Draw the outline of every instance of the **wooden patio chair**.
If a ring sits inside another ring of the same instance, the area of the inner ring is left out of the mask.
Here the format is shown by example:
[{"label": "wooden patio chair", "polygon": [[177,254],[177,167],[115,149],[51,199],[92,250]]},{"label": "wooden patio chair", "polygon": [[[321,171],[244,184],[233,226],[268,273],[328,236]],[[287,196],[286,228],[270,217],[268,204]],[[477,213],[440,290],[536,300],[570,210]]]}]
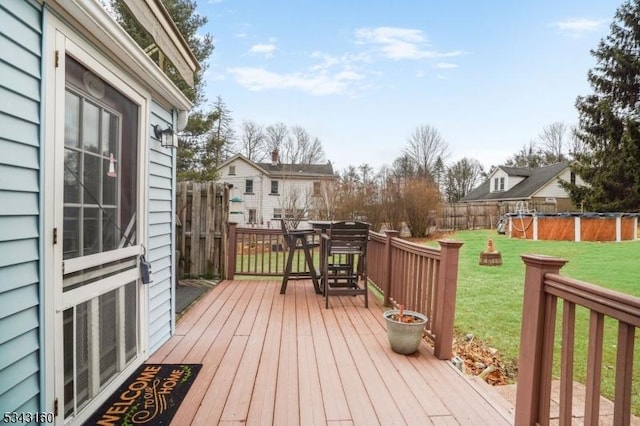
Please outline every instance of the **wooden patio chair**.
[{"label": "wooden patio chair", "polygon": [[[314,246],[319,246],[313,240],[314,235],[316,234],[314,230],[310,229],[299,230],[290,228],[286,219],[281,219],[281,227],[284,240],[287,247],[288,253],[284,270],[283,279],[281,287],[280,294],[285,294],[289,279],[311,279],[313,283],[316,294],[321,293],[316,269],[313,264],[313,256],[311,251]],[[295,253],[302,249],[305,259],[305,264],[309,271],[292,271]]]},{"label": "wooden patio chair", "polygon": [[354,221],[341,221],[332,223],[326,234],[323,234],[323,247],[321,251],[323,255],[323,264],[321,272],[321,288],[325,297],[325,307],[329,308],[329,295],[364,295],[364,306],[368,308],[367,272],[367,264],[366,259],[369,236],[369,223]]}]

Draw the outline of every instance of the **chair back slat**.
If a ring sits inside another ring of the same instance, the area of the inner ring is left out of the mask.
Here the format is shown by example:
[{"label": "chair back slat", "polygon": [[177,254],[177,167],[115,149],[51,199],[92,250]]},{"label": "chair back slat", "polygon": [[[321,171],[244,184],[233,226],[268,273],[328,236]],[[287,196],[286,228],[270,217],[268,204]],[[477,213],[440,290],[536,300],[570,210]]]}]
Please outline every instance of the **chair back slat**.
[{"label": "chair back slat", "polygon": [[365,250],[369,236],[369,226],[367,223],[354,221],[341,221],[332,224],[328,232],[330,251],[335,252],[339,250],[350,251],[361,251]]}]

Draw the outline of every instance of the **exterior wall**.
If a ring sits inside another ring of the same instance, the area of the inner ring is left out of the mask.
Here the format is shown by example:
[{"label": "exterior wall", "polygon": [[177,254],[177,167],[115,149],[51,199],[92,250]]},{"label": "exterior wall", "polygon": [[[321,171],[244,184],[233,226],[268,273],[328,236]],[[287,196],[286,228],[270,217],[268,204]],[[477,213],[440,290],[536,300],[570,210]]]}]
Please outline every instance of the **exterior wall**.
[{"label": "exterior wall", "polygon": [[41,209],[40,187],[41,107],[41,6],[35,2],[20,0],[3,0],[0,4],[0,150],[3,154],[0,158],[0,305],[2,309],[0,313],[0,412],[36,412],[40,410],[40,333],[41,251],[40,247]]},{"label": "exterior wall", "polygon": [[[558,178],[550,182],[535,193],[532,199],[535,200],[544,201],[549,198],[555,198],[557,205],[557,212],[561,212],[576,211],[576,207],[571,200],[568,193],[559,183],[560,179],[567,181],[570,181],[571,174],[571,170],[568,168],[560,174]],[[583,186],[584,182],[579,176],[576,176],[576,183]]]},{"label": "exterior wall", "polygon": [[[287,197],[294,191],[298,191],[302,199],[313,191],[313,183],[322,181],[321,177],[290,178],[286,176],[268,176],[260,169],[239,157],[220,170],[220,182],[232,184],[233,186],[230,193],[229,220],[236,222],[241,226],[249,225],[249,209],[256,209],[256,225],[264,227],[280,227],[279,223],[273,223],[274,219],[278,222],[279,218],[274,218],[274,209],[282,208],[287,204]],[[253,193],[246,193],[246,179],[253,179]],[[278,195],[271,194],[271,185],[274,180],[278,180]],[[235,166],[235,175],[229,175],[229,166]],[[243,201],[233,201],[234,199]]]},{"label": "exterior wall", "polygon": [[[174,156],[175,152],[172,148],[162,147],[159,141],[152,139],[150,145],[148,189],[149,216],[148,229],[148,243],[147,258],[152,264],[152,281],[149,285],[149,338],[150,354],[170,337],[174,328],[175,294],[175,264],[174,260],[175,244],[174,226],[175,210],[175,185],[174,178],[175,160]],[[171,113],[154,102],[151,108],[151,126],[159,124],[163,129],[173,122]]]},{"label": "exterior wall", "polygon": [[[576,207],[566,193],[561,197],[553,197],[555,200],[555,212],[559,213],[568,212],[574,212],[577,210]],[[545,203],[550,203],[549,197],[535,197],[530,200],[532,205],[537,205]]]},{"label": "exterior wall", "polygon": [[514,187],[525,179],[524,177],[518,176],[510,176],[506,178],[506,185],[505,183],[506,190],[508,190]]},{"label": "exterior wall", "polygon": [[[230,201],[229,210],[229,220],[236,222],[241,225],[247,224],[249,220],[248,213],[249,209],[255,208],[259,219],[264,199],[263,184],[265,177],[260,169],[242,159],[237,159],[221,170],[219,181],[234,185],[230,192],[230,200],[239,199],[243,201]],[[253,179],[253,193],[249,194],[245,192],[247,179]],[[236,169],[234,175],[229,174],[230,166]]]},{"label": "exterior wall", "polygon": [[[566,181],[570,181],[571,172],[568,168],[560,174],[558,178],[550,182],[539,190],[534,196],[541,198],[551,197],[556,198],[564,198],[568,197],[567,191],[560,186],[559,180],[561,179]],[[576,176],[576,183],[583,186],[584,182],[579,176]]]},{"label": "exterior wall", "polygon": [[[516,176],[509,176],[504,170],[498,169],[490,176],[490,192],[498,192],[502,192],[507,191],[515,186],[519,183],[524,180],[524,177]],[[494,182],[497,177],[499,179],[504,178],[504,190],[499,189],[496,191]]]}]

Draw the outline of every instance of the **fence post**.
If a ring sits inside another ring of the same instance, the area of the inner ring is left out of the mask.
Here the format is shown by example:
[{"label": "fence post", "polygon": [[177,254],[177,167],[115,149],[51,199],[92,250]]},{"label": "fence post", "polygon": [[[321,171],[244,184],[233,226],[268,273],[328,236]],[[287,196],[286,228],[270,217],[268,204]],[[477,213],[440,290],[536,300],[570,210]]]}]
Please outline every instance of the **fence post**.
[{"label": "fence post", "polygon": [[526,266],[525,277],[519,360],[518,367],[518,383],[516,395],[515,425],[532,425],[537,423],[540,405],[541,368],[543,361],[543,353],[544,325],[546,313],[544,285],[545,275],[549,273],[557,274],[567,261],[562,259],[539,255],[523,255],[521,257]]},{"label": "fence post", "polygon": [[437,358],[443,360],[447,360],[451,358],[456,301],[459,249],[464,243],[450,240],[438,240],[441,249],[438,282],[436,287],[435,302],[437,307],[436,316],[434,320],[435,332],[434,353]]},{"label": "fence post", "polygon": [[228,255],[227,274],[227,279],[232,280],[234,279],[236,267],[237,245],[237,223],[233,222],[228,222],[228,246],[227,251]]},{"label": "fence post", "polygon": [[384,267],[384,273],[382,285],[383,296],[384,296],[383,302],[383,306],[387,307],[390,306],[390,296],[392,273],[392,255],[391,244],[392,238],[399,237],[399,231],[393,230],[386,230],[385,233],[386,234],[385,247],[383,263]]}]

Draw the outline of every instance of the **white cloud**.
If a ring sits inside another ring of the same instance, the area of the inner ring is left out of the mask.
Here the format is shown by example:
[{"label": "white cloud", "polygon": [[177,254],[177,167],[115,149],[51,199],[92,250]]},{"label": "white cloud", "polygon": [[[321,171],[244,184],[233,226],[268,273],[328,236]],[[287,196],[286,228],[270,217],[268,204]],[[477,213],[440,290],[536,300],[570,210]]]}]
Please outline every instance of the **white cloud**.
[{"label": "white cloud", "polygon": [[312,70],[320,70],[327,69],[340,64],[340,59],[339,57],[328,54],[319,51],[315,51],[309,56],[313,59],[320,59],[322,62],[311,67]]},{"label": "white cloud", "polygon": [[226,71],[231,74],[239,84],[253,91],[259,91],[273,89],[296,89],[314,95],[318,95],[341,94],[346,92],[347,88],[346,77],[354,78],[354,75],[343,75],[339,78],[340,74],[332,76],[323,73],[317,74],[290,73],[282,74],[275,73],[261,68],[243,67],[238,68],[230,68]]},{"label": "white cloud", "polygon": [[345,70],[336,74],[334,77],[337,80],[345,80],[356,81],[361,80],[365,78],[365,76],[356,72],[352,71]]},{"label": "white cloud", "polygon": [[440,62],[433,65],[434,68],[441,69],[449,69],[458,68],[458,64]]},{"label": "white cloud", "polygon": [[275,44],[269,43],[271,44],[258,44],[254,45],[249,49],[249,53],[258,54],[263,54],[267,57],[272,57],[274,52],[277,48]]},{"label": "white cloud", "polygon": [[571,37],[577,38],[586,33],[597,31],[604,25],[604,21],[585,18],[569,18],[554,23],[553,26],[559,29],[563,33]]},{"label": "white cloud", "polygon": [[464,53],[460,51],[444,52],[439,52],[429,48],[428,40],[423,31],[415,29],[391,27],[379,27],[375,28],[360,28],[355,31],[356,43],[362,45],[370,45],[379,51],[379,53],[385,57],[396,60],[408,59],[412,60],[458,56]]}]

